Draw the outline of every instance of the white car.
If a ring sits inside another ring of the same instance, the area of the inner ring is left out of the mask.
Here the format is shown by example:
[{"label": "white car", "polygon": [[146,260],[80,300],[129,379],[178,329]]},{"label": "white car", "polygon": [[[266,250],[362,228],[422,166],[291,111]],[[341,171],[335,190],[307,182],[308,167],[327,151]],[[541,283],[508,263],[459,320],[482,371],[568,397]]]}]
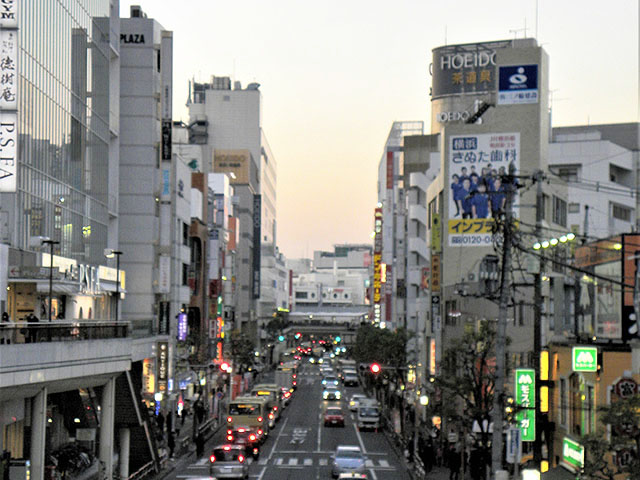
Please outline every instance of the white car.
[{"label": "white car", "polygon": [[359,394],[354,394],[350,397],[349,404],[349,409],[354,412],[357,411],[357,410],[360,400],[368,398],[365,396],[367,395]]}]

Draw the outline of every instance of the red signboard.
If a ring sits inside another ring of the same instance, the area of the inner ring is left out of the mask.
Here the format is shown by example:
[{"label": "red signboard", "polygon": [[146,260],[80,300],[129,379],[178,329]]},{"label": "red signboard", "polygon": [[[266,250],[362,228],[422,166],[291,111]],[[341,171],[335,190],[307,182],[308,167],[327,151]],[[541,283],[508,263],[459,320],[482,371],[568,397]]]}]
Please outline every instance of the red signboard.
[{"label": "red signboard", "polygon": [[393,189],[394,177],[394,153],[388,150],[386,161],[386,189]]}]

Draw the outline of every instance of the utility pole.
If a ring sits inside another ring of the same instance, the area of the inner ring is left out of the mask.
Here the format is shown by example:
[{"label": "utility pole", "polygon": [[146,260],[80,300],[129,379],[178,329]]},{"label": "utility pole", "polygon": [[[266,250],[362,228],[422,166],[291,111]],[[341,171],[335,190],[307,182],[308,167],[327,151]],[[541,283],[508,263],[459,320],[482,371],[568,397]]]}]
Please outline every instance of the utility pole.
[{"label": "utility pole", "polygon": [[[545,267],[544,253],[539,259],[539,265],[534,276],[534,315],[533,364],[535,372],[535,388],[534,415],[535,435],[533,445],[533,458],[535,467],[540,471],[542,456],[542,443],[541,439],[542,431],[542,425],[540,407],[540,367],[541,345],[542,301],[542,277]],[[542,230],[542,222],[544,218],[544,199],[542,187],[542,183],[544,176],[543,172],[539,170],[534,174],[534,180],[537,184],[536,197],[536,213],[535,236],[537,242],[541,242]]]},{"label": "utility pole", "polygon": [[510,279],[511,270],[512,226],[512,206],[515,187],[515,166],[512,162],[509,166],[508,175],[503,183],[506,190],[506,197],[503,228],[503,247],[501,281],[498,320],[496,342],[496,370],[495,389],[493,399],[492,419],[493,423],[492,444],[492,470],[495,478],[498,471],[502,471],[503,435],[504,410],[503,405],[505,376],[506,370],[506,326],[509,300],[511,296]]}]

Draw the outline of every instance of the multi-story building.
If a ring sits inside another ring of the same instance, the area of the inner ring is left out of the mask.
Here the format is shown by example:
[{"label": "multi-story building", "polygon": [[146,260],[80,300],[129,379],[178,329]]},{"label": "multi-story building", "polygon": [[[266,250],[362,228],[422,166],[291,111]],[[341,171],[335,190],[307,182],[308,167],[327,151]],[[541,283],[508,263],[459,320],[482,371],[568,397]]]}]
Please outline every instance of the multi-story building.
[{"label": "multi-story building", "polygon": [[[258,83],[252,83],[243,89],[239,81],[234,83],[233,90],[229,77],[213,77],[210,83],[193,82],[189,105],[190,142],[202,146],[203,162],[207,162],[210,171],[229,174],[238,203],[237,216],[240,228],[240,238],[237,252],[238,258],[238,302],[235,312],[236,328],[248,331],[255,339],[259,340],[257,319],[270,316],[272,311],[262,313],[258,311],[260,304],[258,300],[261,296],[262,244],[276,245],[276,160],[270,149],[261,125],[261,95]],[[275,247],[265,251],[275,253]]]}]

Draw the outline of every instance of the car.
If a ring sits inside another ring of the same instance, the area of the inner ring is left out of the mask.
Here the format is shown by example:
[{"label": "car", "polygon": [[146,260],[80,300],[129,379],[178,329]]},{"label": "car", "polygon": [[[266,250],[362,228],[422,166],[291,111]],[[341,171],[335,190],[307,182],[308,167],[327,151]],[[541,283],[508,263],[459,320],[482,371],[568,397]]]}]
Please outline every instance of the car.
[{"label": "car", "polygon": [[332,426],[336,426],[345,427],[345,422],[344,415],[342,409],[339,407],[329,407],[325,410],[323,419],[325,427]]},{"label": "car", "polygon": [[328,375],[323,378],[322,383],[323,386],[338,386],[339,382],[338,378],[332,375]]},{"label": "car", "polygon": [[292,398],[292,389],[285,387],[281,387],[281,397],[284,408],[288,406]]},{"label": "car", "polygon": [[331,473],[333,478],[339,478],[340,475],[344,473],[365,473],[365,464],[368,459],[363,454],[360,447],[351,445],[339,445],[332,457],[332,466]]},{"label": "car", "polygon": [[342,394],[339,389],[338,389],[334,387],[327,387],[323,392],[323,399],[326,400],[337,400],[341,400],[342,396]]},{"label": "car", "polygon": [[366,396],[366,395],[356,393],[351,396],[349,402],[349,409],[354,412],[357,411],[357,410],[360,400],[368,398]]},{"label": "car", "polygon": [[240,445],[244,447],[247,456],[251,456],[255,459],[259,458],[260,451],[259,446],[261,442],[261,438],[256,429],[252,429],[248,427],[236,427],[235,429],[227,431],[227,441],[228,441],[235,445]]},{"label": "car", "polygon": [[343,382],[345,386],[358,386],[359,382],[358,376],[354,374],[349,373],[345,373],[344,376]]},{"label": "car", "polygon": [[249,471],[245,450],[243,446],[230,444],[220,445],[214,448],[209,458],[209,474],[213,476],[217,479],[227,478],[236,479],[248,479]]}]

